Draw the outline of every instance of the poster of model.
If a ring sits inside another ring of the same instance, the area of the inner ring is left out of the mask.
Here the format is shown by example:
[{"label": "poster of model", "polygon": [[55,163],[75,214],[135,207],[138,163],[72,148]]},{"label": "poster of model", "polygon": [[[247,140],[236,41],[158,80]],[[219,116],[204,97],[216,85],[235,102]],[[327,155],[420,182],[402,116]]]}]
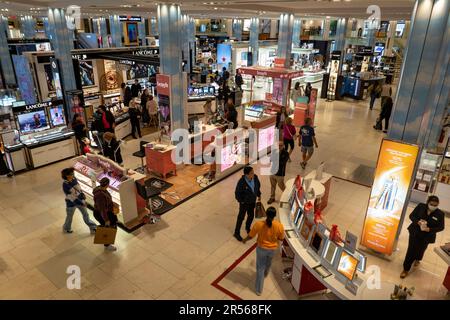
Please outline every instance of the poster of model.
[{"label": "poster of model", "polygon": [[36,99],[35,88],[28,61],[26,57],[22,55],[12,55],[12,58],[16,75],[17,81],[22,99],[28,104],[33,104],[37,102]]},{"label": "poster of model", "polygon": [[80,61],[79,64],[80,75],[81,81],[83,87],[87,86],[91,86],[95,85],[94,74],[93,62],[91,61]]},{"label": "poster of model", "polygon": [[398,229],[401,223],[412,179],[419,150],[419,146],[384,139],[382,142],[376,168],[374,181],[371,192],[363,230],[361,238],[361,245],[383,254],[391,255],[393,251]]},{"label": "poster of model", "polygon": [[161,136],[170,137],[171,133],[171,103],[170,99],[171,93],[171,86],[170,84],[171,80],[170,76],[161,74],[157,74],[156,79],[157,83],[158,106],[160,118],[160,126]]}]

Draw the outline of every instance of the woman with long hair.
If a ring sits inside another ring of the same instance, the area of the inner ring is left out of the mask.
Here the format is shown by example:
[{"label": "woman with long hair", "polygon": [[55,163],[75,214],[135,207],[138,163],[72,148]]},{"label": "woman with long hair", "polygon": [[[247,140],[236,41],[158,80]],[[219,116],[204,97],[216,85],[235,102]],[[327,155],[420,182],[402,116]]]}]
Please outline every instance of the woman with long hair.
[{"label": "woman with long hair", "polygon": [[256,253],[257,257],[256,268],[256,281],[255,290],[258,297],[262,294],[264,282],[264,278],[268,276],[274,255],[277,251],[279,244],[278,242],[284,240],[284,227],[280,222],[273,220],[276,216],[276,209],[273,207],[269,207],[266,212],[267,217],[265,221],[259,221],[254,224],[249,234],[242,242],[245,243],[257,235],[257,246]]}]

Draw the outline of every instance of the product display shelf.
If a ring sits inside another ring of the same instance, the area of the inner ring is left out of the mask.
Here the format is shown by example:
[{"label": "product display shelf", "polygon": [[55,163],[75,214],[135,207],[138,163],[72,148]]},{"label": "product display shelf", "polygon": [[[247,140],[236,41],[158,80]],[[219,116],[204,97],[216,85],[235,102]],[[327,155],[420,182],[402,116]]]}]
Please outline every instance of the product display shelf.
[{"label": "product display shelf", "polygon": [[[286,236],[286,240],[287,244],[294,253],[294,260],[293,273],[291,282],[297,292],[301,295],[314,292],[322,291],[327,289],[334,293],[339,298],[345,300],[356,300],[360,299],[363,292],[367,295],[367,290],[363,290],[363,285],[358,288],[355,295],[347,289],[345,281],[342,281],[337,271],[327,266],[327,270],[333,274],[324,279],[314,268],[322,264],[318,255],[311,252],[304,245],[301,240],[297,237],[295,232],[291,232],[296,229],[291,219],[291,209],[289,206],[289,200],[291,192],[294,186],[295,179],[290,179],[286,184],[286,189],[283,193],[280,200],[281,205],[279,211],[280,222],[284,225]],[[352,282],[365,282],[364,276],[358,273],[356,279]]]},{"label": "product display shelf", "polygon": [[86,161],[85,156],[81,156],[74,159],[75,178],[78,180],[83,191],[86,195],[89,203],[93,204],[93,189],[98,186],[100,181],[103,177],[107,177],[110,179],[111,183],[107,190],[111,195],[113,202],[119,210],[118,221],[125,225],[139,217],[140,205],[139,207],[136,191],[135,181],[144,178],[145,176],[134,172],[132,176],[126,176],[121,181],[104,173],[102,168],[91,168]]}]

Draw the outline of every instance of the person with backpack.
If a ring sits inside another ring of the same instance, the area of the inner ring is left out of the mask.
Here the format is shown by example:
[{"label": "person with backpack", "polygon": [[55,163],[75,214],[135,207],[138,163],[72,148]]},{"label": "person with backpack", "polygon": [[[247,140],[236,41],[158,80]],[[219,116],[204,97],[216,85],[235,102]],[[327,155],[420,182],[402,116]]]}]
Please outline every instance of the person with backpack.
[{"label": "person with backpack", "polygon": [[257,295],[261,296],[264,284],[264,279],[268,276],[271,266],[273,258],[278,251],[279,242],[284,240],[284,226],[279,222],[274,220],[276,216],[276,209],[273,207],[269,207],[266,211],[266,215],[267,217],[265,221],[259,221],[255,223],[248,235],[243,241],[244,245],[249,240],[257,236],[256,263],[256,277],[255,290]]},{"label": "person with backpack", "polygon": [[83,192],[80,185],[74,175],[74,168],[66,168],[61,171],[61,176],[63,180],[62,188],[65,195],[66,209],[66,218],[63,227],[63,233],[73,233],[71,226],[73,217],[76,208],[82,213],[83,220],[88,227],[89,227],[91,234],[95,234],[97,226],[94,222],[90,220],[87,210],[86,197]]}]

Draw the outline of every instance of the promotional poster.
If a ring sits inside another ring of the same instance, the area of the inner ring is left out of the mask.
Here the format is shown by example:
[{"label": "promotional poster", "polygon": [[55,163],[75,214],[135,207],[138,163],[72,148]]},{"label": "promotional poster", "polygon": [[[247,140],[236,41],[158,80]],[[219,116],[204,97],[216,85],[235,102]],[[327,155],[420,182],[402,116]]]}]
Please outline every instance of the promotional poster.
[{"label": "promotional poster", "polygon": [[377,252],[388,255],[392,254],[397,232],[402,218],[403,210],[405,206],[419,150],[418,146],[383,139],[381,147],[370,197],[360,244]]},{"label": "promotional poster", "polygon": [[157,80],[158,105],[160,117],[160,127],[162,136],[170,137],[171,133],[171,106],[170,102],[171,88],[170,83],[171,79],[169,75],[157,74],[156,78]]}]

